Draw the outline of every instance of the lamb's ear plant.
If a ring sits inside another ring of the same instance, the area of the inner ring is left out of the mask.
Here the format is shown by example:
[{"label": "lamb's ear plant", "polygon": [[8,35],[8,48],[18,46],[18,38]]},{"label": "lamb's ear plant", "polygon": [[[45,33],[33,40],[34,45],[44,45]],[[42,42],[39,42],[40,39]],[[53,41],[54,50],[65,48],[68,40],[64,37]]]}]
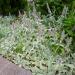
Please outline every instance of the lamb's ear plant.
[{"label": "lamb's ear plant", "polygon": [[[14,63],[19,65],[19,67],[22,67],[26,69],[30,69],[31,70],[33,75],[70,75],[68,74],[72,75],[73,72],[74,74],[75,68],[75,63],[74,65],[75,58],[74,60],[74,55],[73,53],[71,57],[71,53],[70,46],[72,38],[68,36],[62,28],[63,26],[62,27],[63,23],[62,18],[61,16],[58,20],[56,20],[53,15],[49,16],[48,22],[47,23],[45,18],[43,19],[38,19],[41,21],[36,21],[38,20],[27,18],[25,15],[21,16],[21,14],[19,20],[18,20],[12,23],[12,26],[11,24],[4,27],[10,28],[9,29],[9,34],[7,34],[3,37],[0,40],[0,54],[1,54],[5,57],[10,60]],[[46,23],[50,25],[46,26]],[[2,28],[6,29],[5,28],[1,26],[1,28]],[[73,60],[72,58],[73,56]]]}]

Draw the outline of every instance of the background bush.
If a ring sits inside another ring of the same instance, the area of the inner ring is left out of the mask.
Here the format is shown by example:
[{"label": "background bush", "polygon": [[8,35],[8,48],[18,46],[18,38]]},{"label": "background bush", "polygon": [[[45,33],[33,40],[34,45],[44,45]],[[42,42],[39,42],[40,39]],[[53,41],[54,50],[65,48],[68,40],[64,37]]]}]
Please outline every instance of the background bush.
[{"label": "background bush", "polygon": [[64,27],[63,27],[66,32],[66,34],[67,32],[69,36],[73,38],[72,45],[72,47],[71,47],[74,53],[75,51],[75,11],[71,11],[66,18],[65,20],[64,18]]},{"label": "background bush", "polygon": [[[8,15],[10,11],[11,14],[18,14],[18,11],[24,12],[22,11],[27,10],[25,11],[29,10],[29,7],[30,9],[33,4],[32,2],[34,1],[36,9],[39,13],[40,11],[42,15],[47,15],[48,13],[48,11],[46,3],[48,3],[51,10],[52,10],[53,14],[57,15],[56,16],[60,15],[62,10],[64,6],[65,5],[69,7],[69,10],[73,10],[75,7],[75,1],[73,0],[45,0],[47,1],[43,0],[28,0],[30,1],[26,0],[17,0],[19,1],[15,0],[0,0],[0,14],[7,15]],[[28,3],[32,4],[28,6]],[[32,8],[33,8],[33,7],[32,6]],[[32,9],[31,8],[31,10],[32,10]]]},{"label": "background bush", "polygon": [[75,4],[74,0],[45,0],[47,1],[43,0],[34,0],[35,2],[36,7],[37,11],[39,11],[43,14],[47,15],[48,13],[48,11],[46,3],[48,3],[50,8],[54,13],[56,16],[61,14],[62,11],[65,4],[68,8],[69,6],[70,11],[71,10],[75,8]]},{"label": "background bush", "polygon": [[9,15],[9,13],[14,14],[16,14],[17,15],[19,11],[24,12],[22,11],[27,10],[27,0],[17,0],[19,1],[15,0],[0,0],[0,14],[7,15]]}]

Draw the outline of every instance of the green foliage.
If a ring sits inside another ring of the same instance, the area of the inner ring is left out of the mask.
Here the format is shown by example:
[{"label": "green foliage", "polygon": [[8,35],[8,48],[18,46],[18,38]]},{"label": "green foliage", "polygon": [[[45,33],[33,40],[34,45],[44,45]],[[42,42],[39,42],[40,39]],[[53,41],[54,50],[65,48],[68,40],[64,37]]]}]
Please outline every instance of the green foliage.
[{"label": "green foliage", "polygon": [[[33,75],[55,75],[58,70],[58,74],[63,75],[63,74],[65,75],[65,71],[66,73],[67,75],[68,73],[68,72],[67,68],[70,67],[69,73],[72,74],[74,70],[73,70],[75,67],[72,66],[75,64],[70,64],[69,58],[70,52],[71,52],[70,47],[71,41],[72,39],[68,37],[64,30],[61,31],[62,27],[63,27],[62,22],[63,17],[58,18],[58,20],[55,20],[54,16],[50,16],[49,19],[49,24],[48,28],[45,24],[47,23],[45,23],[46,21],[44,22],[45,19],[39,20],[33,19],[35,20],[26,17],[26,15],[22,15],[24,16],[20,16],[20,20],[18,20],[12,23],[12,25],[11,26],[10,21],[6,22],[9,24],[4,26],[10,29],[9,31],[8,29],[9,35],[7,33],[4,38],[3,36],[1,40],[0,38],[0,54],[1,54],[16,64],[17,64],[21,67],[24,67],[25,69],[29,69],[31,70]],[[5,29],[1,24],[1,29],[3,28]],[[5,24],[4,21],[3,24]],[[67,55],[68,57],[66,57]],[[8,21],[8,18],[7,19]]]},{"label": "green foliage", "polygon": [[[71,37],[75,36],[74,32],[75,20],[75,12],[73,10],[64,21],[65,25],[64,26],[65,31],[70,35],[68,36],[73,36]],[[73,12],[73,13],[72,14],[72,12]]]},{"label": "green foliage", "polygon": [[64,20],[64,25],[65,23],[64,27],[64,31],[65,30],[67,34],[73,38],[72,44],[72,48],[74,52],[75,50],[75,11],[73,11],[75,10],[71,11],[67,18]]},{"label": "green foliage", "polygon": [[[41,18],[37,16],[37,12],[33,10],[33,12],[29,14],[34,15],[29,17],[31,18],[26,18],[28,17],[24,14],[23,16],[20,14],[19,18],[15,20],[15,18],[11,16],[7,17],[7,16],[3,18],[1,16],[0,21],[0,54],[1,54],[16,64],[17,64],[21,67],[26,68],[24,69],[29,69],[31,70],[33,75],[75,75],[75,53],[72,53],[72,52],[75,48],[75,36],[74,32],[75,16],[74,8],[75,8],[74,0],[34,0],[35,6],[35,8],[43,14],[49,14],[47,15],[42,17],[42,20]],[[10,0],[9,1],[7,1],[1,0],[0,8],[1,12],[0,10],[0,13],[4,14],[8,14],[10,9],[10,12],[12,14],[19,12],[17,11],[20,10],[24,9],[25,5],[24,2],[26,0],[18,0],[19,1],[15,2],[17,0],[12,0],[11,4],[10,5]],[[68,9],[66,6],[68,6],[69,6],[69,11],[72,7],[72,9],[68,15],[67,14]],[[31,7],[27,9],[29,12],[30,8],[32,11],[32,7],[28,6]],[[63,11],[61,11],[63,7],[64,8]],[[58,17],[56,17],[60,14],[62,14]],[[64,4],[67,5],[64,7]],[[14,1],[14,5],[12,4]],[[6,5],[3,4],[6,3]],[[48,8],[49,6],[50,8],[50,9]],[[11,5],[12,7],[9,6]],[[3,8],[1,8],[2,7],[3,5]],[[20,4],[20,8],[19,6]],[[8,7],[9,9],[7,9]],[[53,15],[54,14],[56,15]]]},{"label": "green foliage", "polygon": [[56,17],[61,14],[63,9],[64,5],[69,7],[69,11],[70,10],[74,9],[74,2],[73,4],[74,0],[34,0],[36,7],[37,11],[41,12],[41,14],[45,15],[49,14],[47,6],[47,2],[48,3],[50,8],[52,12]]},{"label": "green foliage", "polygon": [[2,14],[7,13],[5,14],[9,13],[10,7],[9,2],[10,4],[10,0],[5,0],[7,1],[3,0],[0,0],[0,14],[4,13]]},{"label": "green foliage", "polygon": [[0,39],[4,37],[8,37],[6,36],[10,34],[8,33],[12,32],[10,31],[11,29],[7,26],[10,26],[10,22],[11,22],[15,19],[12,15],[12,18],[11,16],[9,17],[3,17],[5,18],[0,17]]},{"label": "green foliage", "polygon": [[[59,1],[57,0],[56,1],[52,0],[45,0],[47,1],[41,0],[43,1],[39,0],[36,0],[36,6],[37,10],[40,10],[42,14],[46,14],[47,16],[48,12],[47,5],[46,3],[48,3],[52,11],[54,12],[53,9],[56,10],[57,10],[56,12],[56,14],[58,10],[58,13],[62,8],[62,3],[60,6],[60,0]],[[59,7],[60,7],[60,8],[59,9]]]},{"label": "green foliage", "polygon": [[27,10],[27,0],[17,0],[19,1],[15,0],[0,0],[0,14],[7,15],[9,15],[9,13],[14,14],[18,14],[18,13],[20,10],[23,14],[24,10]]}]

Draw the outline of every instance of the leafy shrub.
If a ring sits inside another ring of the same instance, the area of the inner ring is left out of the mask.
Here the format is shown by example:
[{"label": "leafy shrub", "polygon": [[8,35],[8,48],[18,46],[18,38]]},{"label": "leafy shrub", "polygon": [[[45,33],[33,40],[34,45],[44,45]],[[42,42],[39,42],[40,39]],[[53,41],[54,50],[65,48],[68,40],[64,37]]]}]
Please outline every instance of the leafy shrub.
[{"label": "leafy shrub", "polygon": [[69,7],[69,9],[70,11],[74,9],[74,0],[34,0],[37,11],[41,12],[42,15],[46,15],[50,12],[48,12],[47,3],[49,4],[49,7],[53,13],[56,17],[56,19],[58,15],[59,16],[61,14],[64,7],[64,5],[68,7]]},{"label": "leafy shrub", "polygon": [[[14,21],[13,20],[16,18],[13,16],[7,17],[7,16],[3,18],[1,16],[0,19],[0,39],[7,36],[7,34],[8,36],[11,31],[10,27],[10,23]],[[8,28],[8,26],[9,26],[9,27]]]},{"label": "leafy shrub", "polygon": [[[35,20],[26,17],[26,15],[22,15],[24,16],[20,16],[20,20],[16,20],[18,21],[12,23],[12,25],[7,25],[7,27],[11,30],[7,30],[9,31],[9,35],[8,36],[7,33],[4,38],[0,39],[0,54],[1,54],[16,64],[17,64],[21,67],[28,69],[30,69],[32,71],[33,75],[54,75],[58,74],[63,75],[67,74],[66,75],[71,74],[75,71],[74,68],[75,70],[74,63],[72,64],[68,63],[71,61],[69,61],[70,52],[71,52],[70,47],[71,41],[72,39],[68,37],[64,30],[61,31],[63,23],[62,22],[63,17],[58,18],[58,20],[55,20],[54,16],[51,15],[49,18],[49,22],[48,20],[49,25],[48,27],[44,24],[46,24],[44,20],[43,19],[38,20],[34,19]],[[68,71],[68,67],[70,68]],[[1,28],[3,28],[2,26]],[[43,22],[40,22],[41,21]],[[7,37],[6,36],[7,35]]]},{"label": "leafy shrub", "polygon": [[74,15],[75,17],[75,12],[73,10],[72,12],[74,13],[70,13],[66,19],[64,21],[65,25],[64,26],[65,31],[70,35],[68,36],[73,36],[71,37],[75,36],[73,31],[74,31],[75,18]]},{"label": "leafy shrub", "polygon": [[9,15],[9,13],[14,14],[16,14],[17,15],[19,11],[24,12],[24,10],[27,10],[27,0],[17,0],[19,1],[15,0],[0,0],[0,14],[7,15]]},{"label": "leafy shrub", "polygon": [[[73,38],[72,45],[72,50],[75,51],[75,11],[74,10],[70,12],[68,16],[64,21],[64,27],[63,27],[67,34]],[[73,12],[73,13],[72,14],[72,12]]]}]

